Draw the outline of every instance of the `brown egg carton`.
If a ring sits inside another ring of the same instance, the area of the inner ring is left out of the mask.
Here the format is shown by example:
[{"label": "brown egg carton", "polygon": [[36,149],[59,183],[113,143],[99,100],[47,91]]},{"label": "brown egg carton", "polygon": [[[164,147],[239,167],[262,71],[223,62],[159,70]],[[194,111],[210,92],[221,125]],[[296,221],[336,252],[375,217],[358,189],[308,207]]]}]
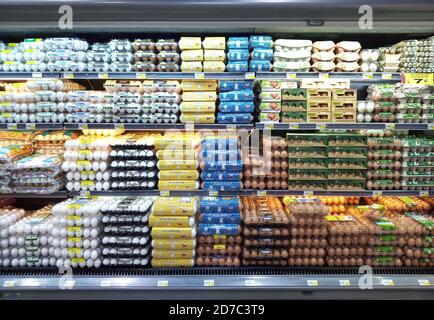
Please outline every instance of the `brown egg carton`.
[{"label": "brown egg carton", "polygon": [[328,231],[326,227],[312,227],[314,228],[306,227],[291,227],[290,229],[290,233],[292,237],[299,237],[304,238],[302,237],[311,238],[323,238],[327,236],[328,235]]},{"label": "brown egg carton", "polygon": [[[243,221],[246,225],[264,226],[271,225],[289,225],[289,218],[287,213],[282,203],[279,198],[275,197],[267,196],[269,197],[243,197],[241,198],[243,205],[242,217]],[[280,235],[286,236],[286,231],[283,231],[284,233]],[[256,231],[252,230],[253,234]]]},{"label": "brown egg carton", "polygon": [[423,248],[405,248],[404,251],[404,256],[410,258],[414,258],[418,259],[423,258],[429,258],[434,259],[434,247],[425,247]]},{"label": "brown egg carton", "polygon": [[365,256],[366,248],[367,247],[361,246],[354,246],[350,247],[342,246],[344,247],[338,246],[329,246],[327,249],[327,256],[334,257],[340,257],[338,258],[347,257],[360,257]]},{"label": "brown egg carton", "polygon": [[325,260],[326,265],[330,267],[341,267],[356,266],[360,266],[365,265],[365,260],[364,258],[359,256],[354,256],[356,257],[326,257]]},{"label": "brown egg carton", "polygon": [[327,221],[322,217],[314,216],[307,214],[301,214],[296,216],[292,215],[290,217],[290,222],[291,226],[296,227],[311,227],[311,228],[324,226],[327,225]]},{"label": "brown egg carton", "polygon": [[288,252],[290,257],[303,257],[301,258],[308,257],[317,257],[315,258],[321,257],[325,257],[327,253],[325,249],[323,248],[319,248],[299,247],[291,247]]},{"label": "brown egg carton", "polygon": [[288,204],[287,207],[290,213],[290,217],[292,216],[296,217],[302,215],[309,215],[313,217],[325,217],[329,212],[329,208],[324,204],[318,201],[312,201],[315,199],[306,199],[306,202],[302,202],[303,198],[302,200]]},{"label": "brown egg carton", "polygon": [[287,148],[288,144],[285,138],[281,137],[264,137],[262,141],[262,147],[264,151],[273,150],[271,151],[278,150],[285,151]]},{"label": "brown egg carton", "polygon": [[369,235],[347,235],[343,236],[339,235],[333,235],[328,237],[328,241],[331,246],[364,246],[368,244]]},{"label": "brown egg carton", "polygon": [[367,168],[370,169],[375,170],[384,169],[397,170],[399,171],[401,169],[402,165],[401,161],[395,160],[386,159],[387,161],[369,160],[367,163]]},{"label": "brown egg carton", "polygon": [[246,227],[245,226],[243,233],[244,237],[257,237],[278,238],[288,238],[290,235],[289,228],[285,227],[277,227],[266,225],[268,226]]},{"label": "brown egg carton", "polygon": [[239,245],[234,245],[230,246],[230,245],[221,244],[213,245],[202,244],[197,246],[196,251],[198,255],[203,256],[210,256],[215,255],[227,257],[225,256],[238,256],[241,252],[241,246]]},{"label": "brown egg carton", "polygon": [[403,257],[405,258],[402,258],[403,265],[409,267],[434,267],[434,259],[424,258],[419,259],[415,258],[409,258]]},{"label": "brown egg carton", "polygon": [[303,257],[305,258],[299,257],[290,257],[288,260],[288,265],[291,266],[324,266],[325,264],[325,260],[324,258],[308,257]]},{"label": "brown egg carton", "polygon": [[290,244],[290,240],[286,238],[286,239],[265,238],[245,238],[244,241],[244,247],[274,247],[288,247]]},{"label": "brown egg carton", "polygon": [[242,259],[242,265],[245,266],[270,266],[279,267],[277,266],[283,267],[288,265],[288,261],[285,259],[273,260],[275,259],[269,260],[271,259]]},{"label": "brown egg carton", "polygon": [[[287,180],[288,175],[287,168],[287,166],[285,169],[281,168],[275,169],[277,168],[275,168],[270,167],[266,169],[258,168],[246,168],[245,167],[243,176],[248,179],[251,179],[264,180],[268,178],[273,178]],[[285,166],[289,163],[285,162],[279,162],[280,164],[285,163]]]},{"label": "brown egg carton", "polygon": [[327,248],[329,244],[326,238],[303,238],[297,237],[299,238],[291,238],[290,241],[290,247],[298,247],[317,248],[315,249],[322,248]]},{"label": "brown egg carton", "polygon": [[[254,179],[256,178],[251,178],[249,179],[244,179],[243,182],[244,189],[263,190],[287,190],[288,188],[287,178],[266,178],[260,179],[262,178]],[[286,172],[282,172],[281,176],[287,175],[287,173]]]},{"label": "brown egg carton", "polygon": [[244,248],[242,252],[242,257],[246,259],[287,259],[289,255],[288,251],[289,250],[280,248],[281,249],[271,248]]},{"label": "brown egg carton", "polygon": [[199,235],[197,238],[198,244],[202,245],[203,244],[211,244],[209,245],[216,244],[235,245],[239,245],[242,243],[242,239],[241,235],[233,236],[218,235],[212,236],[205,236]]},{"label": "brown egg carton", "polygon": [[202,267],[239,267],[241,264],[240,259],[237,257],[219,257],[201,256],[197,256],[195,260],[195,266]]},{"label": "brown egg carton", "polygon": [[365,258],[364,260],[364,264],[367,265],[375,267],[381,267],[379,266],[386,267],[400,267],[404,264],[400,258],[395,257],[379,256],[380,257],[375,257]]}]

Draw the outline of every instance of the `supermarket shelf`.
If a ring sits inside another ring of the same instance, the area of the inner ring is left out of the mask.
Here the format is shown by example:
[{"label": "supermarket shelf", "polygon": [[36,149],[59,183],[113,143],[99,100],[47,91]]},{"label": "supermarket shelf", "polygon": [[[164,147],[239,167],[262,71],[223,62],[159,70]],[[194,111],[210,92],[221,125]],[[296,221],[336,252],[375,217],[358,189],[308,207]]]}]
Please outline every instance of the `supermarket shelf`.
[{"label": "supermarket shelf", "polygon": [[202,73],[180,72],[76,72],[78,73],[70,72],[65,73],[61,73],[59,78],[70,79],[146,79],[153,80],[176,79],[204,79],[227,80],[243,80],[248,79],[255,80],[255,72],[230,72],[212,73],[206,72]]},{"label": "supermarket shelf", "polygon": [[0,298],[9,299],[45,299],[110,298],[110,294],[116,293],[115,297],[142,299],[154,298],[181,299],[233,299],[252,298],[271,299],[292,298],[305,299],[332,298],[357,299],[394,297],[402,299],[432,299],[434,292],[434,275],[432,270],[406,273],[406,268],[400,272],[377,272],[373,269],[372,288],[363,290],[359,286],[360,276],[355,268],[343,268],[332,271],[328,268],[322,268],[330,272],[311,270],[307,268],[240,268],[144,269],[130,272],[121,270],[95,270],[83,271],[77,270],[77,274],[62,277],[56,272],[35,272],[31,270],[21,273],[9,272],[0,272]]},{"label": "supermarket shelf", "polygon": [[0,129],[3,130],[63,130],[65,126],[61,123],[9,123],[1,123],[0,125]]},{"label": "supermarket shelf", "polygon": [[127,130],[165,130],[172,129],[185,130],[203,129],[222,130],[245,129],[253,129],[253,124],[197,124],[193,123],[189,124],[182,124],[178,123],[174,124],[167,124],[163,123],[159,124],[127,123],[88,123],[66,123],[62,126],[67,130],[92,129],[108,129],[123,128]]},{"label": "supermarket shelf", "polygon": [[292,80],[319,78],[341,79],[342,78],[350,79],[351,81],[362,82],[397,82],[401,81],[401,73],[384,73],[378,72],[374,73],[352,72],[332,72],[328,73],[314,72],[287,72],[289,73],[281,72],[256,72],[256,80]]},{"label": "supermarket shelf", "polygon": [[127,190],[123,191],[111,190],[106,191],[90,191],[74,192],[69,195],[76,196],[142,196],[146,195],[151,196],[252,196],[250,195],[265,196],[267,195],[274,196],[299,195],[304,196],[314,195],[319,196],[358,196],[367,197],[384,195],[382,196],[434,196],[434,190],[424,191],[391,190],[361,191],[352,191],[348,190],[336,191],[315,191],[307,190],[303,191],[297,190],[252,190],[230,191],[213,191],[203,190],[181,191],[149,190]]},{"label": "supermarket shelf", "polygon": [[423,123],[316,123],[318,124],[310,123],[257,123],[254,128],[261,129],[284,130],[310,130],[331,129],[335,130],[339,129],[344,130],[359,130],[363,129],[370,130],[383,130],[387,129],[396,130],[408,130],[412,131],[419,130],[433,130],[434,127],[433,124]]},{"label": "supermarket shelf", "polygon": [[0,193],[0,198],[30,198],[49,199],[67,199],[69,194],[65,191],[60,191],[54,193],[48,194],[28,193]]},{"label": "supermarket shelf", "polygon": [[33,78],[59,78],[59,73],[53,72],[0,72],[0,79],[6,80],[9,79],[15,80]]}]

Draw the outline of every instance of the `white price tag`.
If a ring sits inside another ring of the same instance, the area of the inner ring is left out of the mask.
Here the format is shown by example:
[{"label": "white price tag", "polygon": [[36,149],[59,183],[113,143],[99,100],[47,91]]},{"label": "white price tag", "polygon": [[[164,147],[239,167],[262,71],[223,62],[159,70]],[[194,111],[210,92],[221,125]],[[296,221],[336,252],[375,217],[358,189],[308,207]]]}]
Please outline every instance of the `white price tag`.
[{"label": "white price tag", "polygon": [[137,72],[139,73],[136,73],[136,79],[147,79],[147,77],[146,73],[141,72]]},{"label": "white price tag", "polygon": [[303,194],[305,196],[313,196],[314,195],[314,191],[312,190],[306,190],[308,191],[304,191]]},{"label": "white price tag", "polygon": [[66,79],[74,79],[75,77],[74,73],[64,73],[63,77]]},{"label": "white price tag", "polygon": [[346,279],[342,279],[340,280],[339,281],[339,285],[342,287],[348,287],[352,284],[350,284],[350,280]]},{"label": "white price tag", "polygon": [[265,123],[264,125],[264,129],[274,129],[274,123]]},{"label": "white price tag", "polygon": [[382,285],[385,286],[394,286],[395,284],[393,280],[391,279],[382,279],[381,282]]},{"label": "white price tag", "polygon": [[420,197],[429,197],[429,191],[420,191],[419,194]]},{"label": "white price tag", "polygon": [[310,279],[312,280],[307,280],[307,286],[312,287],[317,287],[319,284],[318,280],[314,279]]},{"label": "white price tag", "polygon": [[36,130],[36,124],[32,123],[27,123],[25,126],[26,129],[29,130]]},{"label": "white price tag", "polygon": [[186,123],[185,125],[185,129],[189,131],[194,131],[194,123]]},{"label": "white price tag", "polygon": [[318,130],[322,130],[326,129],[326,124],[316,124],[316,129]]},{"label": "white price tag", "polygon": [[90,191],[81,191],[80,193],[80,197],[85,198],[90,198],[91,196]]},{"label": "white price tag", "polygon": [[382,79],[384,80],[388,80],[392,79],[392,74],[390,73],[382,73]]},{"label": "white price tag", "polygon": [[16,130],[18,129],[18,125],[14,123],[8,123],[7,125],[7,129],[10,130]]},{"label": "white price tag", "polygon": [[103,279],[105,280],[101,280],[100,286],[103,287],[112,287],[112,281],[109,279]]},{"label": "white price tag", "polygon": [[215,286],[215,282],[214,279],[210,279],[208,280],[204,280],[203,285],[206,287],[211,287]]},{"label": "white price tag", "polygon": [[249,72],[245,73],[245,79],[248,80],[254,80],[255,78],[255,73],[253,72]]},{"label": "white price tag", "polygon": [[117,129],[125,129],[125,125],[122,123],[116,123],[115,125],[114,123],[114,128]]},{"label": "white price tag", "polygon": [[374,79],[374,74],[371,72],[367,72],[369,73],[364,73],[362,74],[362,78],[366,80],[367,79],[369,80]]},{"label": "white price tag", "polygon": [[216,197],[220,194],[219,193],[218,191],[209,191],[209,196]]},{"label": "white price tag", "polygon": [[394,130],[395,128],[395,124],[393,123],[386,123],[385,125],[385,129]]},{"label": "white price tag", "polygon": [[87,130],[88,128],[88,124],[80,124],[79,127],[79,129],[83,130]]},{"label": "white price tag", "polygon": [[382,194],[382,191],[372,191],[372,195],[375,196],[382,196],[383,192]]},{"label": "white price tag", "polygon": [[101,79],[107,79],[109,78],[109,74],[107,73],[98,73],[98,78]]},{"label": "white price tag", "polygon": [[168,280],[160,280],[157,282],[157,286],[160,287],[168,287],[169,285],[169,284]]},{"label": "white price tag", "polygon": [[434,123],[430,123],[427,125],[428,129],[429,130],[434,130]]},{"label": "white price tag", "polygon": [[10,288],[15,287],[15,281],[13,280],[7,280],[3,282],[2,287],[5,287]]},{"label": "white price tag", "polygon": [[32,78],[42,78],[42,73],[40,72],[33,72],[32,74]]},{"label": "white price tag", "polygon": [[35,279],[23,279],[21,282],[21,286],[30,287],[36,287],[40,285],[40,282]]},{"label": "white price tag", "polygon": [[195,79],[199,79],[200,80],[205,79],[205,74],[203,73],[195,73]]},{"label": "white price tag", "polygon": [[236,125],[231,124],[227,124],[229,125],[226,125],[226,129],[229,131],[236,131],[236,127],[237,129]]},{"label": "white price tag", "polygon": [[286,79],[295,79],[297,78],[297,74],[295,73],[286,73]]},{"label": "white price tag", "polygon": [[248,279],[250,280],[245,280],[244,284],[246,285],[244,286],[254,286],[256,285],[256,281],[253,279]]},{"label": "white price tag", "polygon": [[266,196],[267,195],[267,191],[265,190],[258,190],[257,192],[257,196]]},{"label": "white price tag", "polygon": [[299,128],[299,124],[289,124],[289,129],[293,129],[298,130]]},{"label": "white price tag", "polygon": [[431,286],[431,284],[429,280],[427,279],[419,279],[418,282],[419,285],[422,286]]},{"label": "white price tag", "polygon": [[318,78],[323,79],[328,79],[329,77],[329,73],[320,72],[318,75]]}]

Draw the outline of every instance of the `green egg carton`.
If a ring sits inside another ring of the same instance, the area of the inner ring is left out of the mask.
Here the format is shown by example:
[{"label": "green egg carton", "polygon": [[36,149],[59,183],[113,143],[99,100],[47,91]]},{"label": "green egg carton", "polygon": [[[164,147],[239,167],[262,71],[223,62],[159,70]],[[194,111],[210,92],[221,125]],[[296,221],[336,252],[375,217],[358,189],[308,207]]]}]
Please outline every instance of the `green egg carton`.
[{"label": "green egg carton", "polygon": [[328,161],[328,168],[331,169],[366,169],[367,167],[367,159],[361,159],[341,158],[329,158]]},{"label": "green egg carton", "polygon": [[329,171],[328,178],[332,180],[363,180],[363,182],[366,178],[366,170],[364,169],[329,169]]},{"label": "green egg carton", "polygon": [[293,147],[289,144],[288,151],[288,157],[289,159],[293,158],[297,158],[299,159],[303,158],[316,159],[326,159],[327,157],[327,147],[313,147],[309,146],[299,147]]},{"label": "green egg carton", "polygon": [[288,142],[288,144],[292,144],[291,143],[303,146],[304,146],[327,147],[328,143],[328,135],[326,134],[305,134],[291,133],[287,133],[286,138]]},{"label": "green egg carton", "polygon": [[356,134],[338,133],[328,134],[328,143],[329,147],[340,146],[352,146],[354,147],[367,146],[367,137],[363,135]]},{"label": "green egg carton", "polygon": [[307,90],[305,89],[298,88],[296,89],[282,89],[282,100],[285,101],[306,101],[307,97]]},{"label": "green egg carton", "polygon": [[283,112],[282,110],[281,117],[281,122],[284,123],[306,123],[307,119],[307,112]]},{"label": "green egg carton", "polygon": [[294,158],[293,158],[288,160],[288,168],[291,169],[304,169],[302,168],[311,169],[327,169],[328,166],[327,159],[308,159],[302,158],[304,159]]},{"label": "green egg carton", "polygon": [[295,180],[291,180],[289,181],[288,182],[288,188],[289,190],[293,190],[310,191],[310,190],[317,191],[325,191],[328,189],[328,185],[327,181],[321,180],[317,181],[313,180],[299,181]]},{"label": "green egg carton", "polygon": [[334,190],[338,191],[342,190],[355,191],[363,191],[366,189],[366,185],[365,181],[357,180],[337,180],[329,179],[328,182],[328,190]]},{"label": "green egg carton", "polygon": [[367,148],[365,147],[342,147],[338,146],[340,147],[329,147],[328,150],[329,154],[329,158],[348,158],[361,159],[365,159],[367,155]]},{"label": "green egg carton", "polygon": [[326,169],[289,169],[288,172],[288,181],[307,180],[327,180],[328,178],[328,170]]},{"label": "green egg carton", "polygon": [[307,103],[306,101],[298,100],[290,100],[285,101],[282,101],[281,104],[281,108],[283,112],[306,112],[307,110]]}]

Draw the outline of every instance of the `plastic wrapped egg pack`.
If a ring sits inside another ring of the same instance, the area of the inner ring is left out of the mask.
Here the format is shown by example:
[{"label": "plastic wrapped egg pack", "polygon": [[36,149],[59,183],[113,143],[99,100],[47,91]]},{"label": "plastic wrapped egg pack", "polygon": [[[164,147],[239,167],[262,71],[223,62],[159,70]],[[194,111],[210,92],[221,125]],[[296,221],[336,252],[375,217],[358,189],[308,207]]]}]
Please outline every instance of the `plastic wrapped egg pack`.
[{"label": "plastic wrapped egg pack", "polygon": [[215,114],[217,101],[218,97],[216,92],[217,88],[217,80],[183,80],[181,86],[183,92],[182,95],[182,102],[180,106],[180,109],[182,113],[180,119],[182,123],[215,123]]},{"label": "plastic wrapped egg pack", "polygon": [[308,40],[302,40],[280,39],[276,39],[274,43],[273,66],[273,70],[276,72],[308,72],[310,68],[311,53],[312,47],[312,41]]},{"label": "plastic wrapped egg pack", "polygon": [[397,118],[397,122],[404,123],[418,123],[424,120],[421,115],[422,115],[422,104],[423,98],[425,93],[430,92],[429,88],[427,86],[417,85],[408,85],[400,83],[396,85],[396,97],[398,101],[397,109],[398,111]]},{"label": "plastic wrapped egg pack", "polygon": [[360,57],[361,61],[360,66],[360,71],[363,72],[377,72],[379,69],[379,65],[378,60],[380,56],[380,53],[378,49],[362,49],[360,53]]},{"label": "plastic wrapped egg pack", "polygon": [[244,123],[248,124],[253,122],[253,114],[255,110],[254,105],[255,95],[253,89],[254,85],[253,81],[246,80],[244,81],[228,81],[222,80],[220,83],[220,96],[219,94],[220,102],[219,111],[217,114],[217,123],[229,124],[234,123]]},{"label": "plastic wrapped egg pack", "polygon": [[114,142],[111,146],[110,156],[111,160],[110,165],[110,190],[149,190],[156,189],[158,185],[158,175],[157,160],[153,143],[153,139],[146,140],[142,138],[137,140],[131,138],[125,141]]},{"label": "plastic wrapped egg pack", "polygon": [[173,39],[160,39],[155,42],[150,39],[136,39],[133,43],[135,65],[134,66],[135,70],[141,72],[179,72],[180,70],[181,56],[178,51],[179,47],[177,42]]},{"label": "plastic wrapped egg pack", "polygon": [[370,85],[367,90],[367,100],[365,105],[366,111],[369,103],[369,108],[371,108],[371,104],[374,103],[374,109],[372,112],[372,122],[395,123],[397,118],[398,109],[397,106],[398,102],[396,94],[395,86],[391,84],[377,84],[373,85]]},{"label": "plastic wrapped egg pack", "polygon": [[110,145],[112,138],[92,136],[81,136],[79,138],[65,141],[65,146],[64,161],[62,165],[62,169],[66,174],[67,183],[66,184],[66,189],[71,192],[73,191],[78,192],[78,191],[109,190],[110,186],[110,174],[109,169]]},{"label": "plastic wrapped egg pack", "polygon": [[125,39],[114,39],[109,42],[108,45],[111,50],[110,55],[111,62],[109,66],[111,72],[131,72],[133,69],[132,61],[133,62],[132,44],[129,40]]},{"label": "plastic wrapped egg pack", "polygon": [[375,108],[375,103],[372,101],[358,101],[357,104],[357,122],[364,122],[369,123],[373,121],[373,112]]},{"label": "plastic wrapped egg pack", "polygon": [[[227,72],[247,72],[249,67],[249,60],[251,56],[249,49],[249,37],[228,37],[227,42],[228,51],[227,56],[228,60],[227,65]],[[269,49],[266,53],[270,54]],[[265,51],[264,53],[264,59],[265,57]]]},{"label": "plastic wrapped egg pack", "polygon": [[13,144],[0,147],[0,188],[1,192],[11,193],[14,187],[11,185],[12,179],[10,172],[10,169],[14,167],[15,162],[32,154],[33,150],[32,146],[30,144],[26,144],[20,141],[20,145]]},{"label": "plastic wrapped egg pack", "polygon": [[329,212],[328,207],[322,203],[318,198],[304,198],[284,197],[283,202],[288,210],[290,227],[290,240],[288,266],[321,266],[325,265],[326,249],[328,245],[327,239],[328,231],[325,225],[325,217]]},{"label": "plastic wrapped egg pack", "polygon": [[54,261],[50,256],[50,247],[49,240],[51,236],[51,232],[53,227],[53,222],[50,216],[51,206],[47,206],[30,214],[25,215],[24,210],[16,209],[3,211],[0,216],[3,225],[0,229],[1,235],[1,244],[2,246],[0,255],[3,267],[42,267],[55,266]]},{"label": "plastic wrapped egg pack", "polygon": [[102,246],[101,244],[102,260],[102,265],[107,266],[144,266],[150,263],[151,257],[151,252],[150,229],[148,225],[149,216],[154,199],[153,197],[115,197],[111,198],[106,198],[106,202],[101,209]]},{"label": "plastic wrapped egg pack", "polygon": [[194,259],[195,257],[196,238],[197,234],[195,222],[198,209],[197,199],[193,197],[158,197],[154,203],[150,217],[149,224],[152,228],[151,232],[152,238],[152,267],[192,267],[195,263]]},{"label": "plastic wrapped egg pack", "polygon": [[52,211],[53,221],[50,254],[55,260],[55,266],[59,268],[62,267],[82,268],[86,267],[90,268],[94,267],[97,268],[101,266],[101,253],[100,240],[101,228],[100,224],[101,218],[100,208],[106,203],[106,198],[96,198],[92,199],[82,198],[70,199],[53,206]]},{"label": "plastic wrapped egg pack", "polygon": [[[249,67],[249,71],[254,72],[268,72],[273,69],[273,65],[271,61],[273,60],[273,51],[274,43],[272,37],[267,35],[251,35],[249,38],[250,58]],[[240,43],[245,42],[241,39]],[[287,62],[283,62],[284,65]],[[284,69],[285,65],[282,66]]]},{"label": "plastic wrapped egg pack", "polygon": [[402,41],[395,45],[396,50],[401,54],[400,65],[400,71],[408,73],[430,73],[434,71],[434,63],[432,62],[434,55],[434,51],[433,47],[434,43],[434,38],[430,36],[430,38],[422,40],[408,40]]},{"label": "plastic wrapped egg pack", "polygon": [[225,198],[219,197],[203,197],[199,199],[200,213],[198,219],[199,223],[198,232],[198,237],[203,238],[211,236],[211,242],[203,243],[198,243],[196,250],[197,251],[196,262],[196,266],[222,266],[235,267],[240,266],[240,260],[241,246],[238,244],[228,245],[225,238],[229,236],[236,237],[240,236],[241,215],[240,211],[241,201],[238,197],[229,197]]},{"label": "plastic wrapped egg pack", "polygon": [[211,136],[203,136],[201,140],[201,148],[200,153],[201,159],[200,166],[202,170],[201,176],[202,180],[201,188],[204,190],[215,191],[235,191],[240,190],[244,187],[241,181],[242,176],[243,164],[241,157],[241,151],[239,148],[239,137],[236,135],[229,135],[228,137],[224,137],[209,135]]},{"label": "plastic wrapped egg pack", "polygon": [[244,188],[249,189],[270,190],[274,189],[278,190],[280,189],[284,190],[288,189],[288,157],[287,144],[285,139],[280,137],[271,137],[263,139],[262,159],[257,157],[260,153],[254,154],[248,154],[243,157],[244,169],[244,178],[243,182]]}]

